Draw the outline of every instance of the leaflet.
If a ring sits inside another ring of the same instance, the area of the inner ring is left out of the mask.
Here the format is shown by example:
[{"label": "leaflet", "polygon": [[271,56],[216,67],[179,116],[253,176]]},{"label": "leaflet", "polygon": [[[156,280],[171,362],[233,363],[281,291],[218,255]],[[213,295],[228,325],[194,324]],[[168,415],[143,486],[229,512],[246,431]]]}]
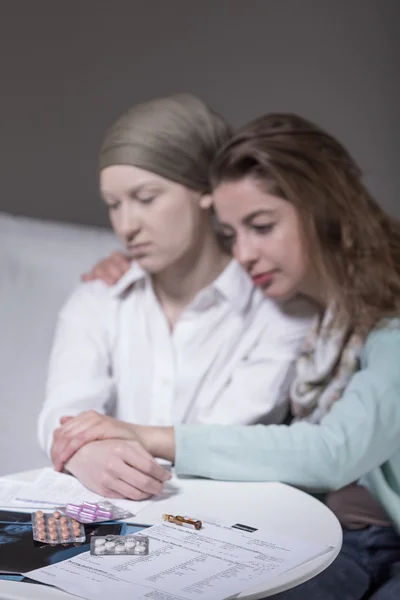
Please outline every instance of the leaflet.
[{"label": "leaflet", "polygon": [[65,505],[69,503],[81,504],[83,502],[97,502],[103,500],[109,500],[114,504],[131,512],[136,514],[149,504],[150,500],[142,501],[135,501],[131,500],[106,498],[89,490],[81,484],[79,480],[70,475],[59,473],[50,468],[44,470],[33,483],[23,484],[23,486],[14,496],[13,503],[17,510],[21,507],[38,506],[51,508],[57,506]]}]

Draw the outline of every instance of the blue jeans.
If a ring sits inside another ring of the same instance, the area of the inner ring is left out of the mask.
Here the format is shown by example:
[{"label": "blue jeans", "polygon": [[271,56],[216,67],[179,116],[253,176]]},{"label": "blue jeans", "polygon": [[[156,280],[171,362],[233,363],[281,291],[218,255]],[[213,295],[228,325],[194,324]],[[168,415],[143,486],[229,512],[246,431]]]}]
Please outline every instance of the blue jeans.
[{"label": "blue jeans", "polygon": [[400,600],[400,537],[392,527],[370,526],[360,530],[344,530],[343,546],[336,560],[323,572],[309,581],[291,590],[273,596],[274,600],[396,600]]}]

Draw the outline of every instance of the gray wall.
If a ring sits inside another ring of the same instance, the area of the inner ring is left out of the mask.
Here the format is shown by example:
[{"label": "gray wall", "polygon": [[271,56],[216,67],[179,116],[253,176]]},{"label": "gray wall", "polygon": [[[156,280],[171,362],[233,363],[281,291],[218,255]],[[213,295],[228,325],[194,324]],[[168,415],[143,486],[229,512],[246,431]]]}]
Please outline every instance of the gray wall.
[{"label": "gray wall", "polygon": [[154,96],[180,91],[191,91],[200,95],[237,125],[261,113],[275,110],[294,111],[313,119],[341,138],[349,147],[366,171],[366,182],[388,210],[399,215],[400,100],[398,78],[400,1],[396,0],[239,0],[1,0],[0,7],[0,171],[0,210],[44,218],[101,225],[107,223],[106,213],[99,200],[96,187],[96,153],[105,127],[130,105]]}]

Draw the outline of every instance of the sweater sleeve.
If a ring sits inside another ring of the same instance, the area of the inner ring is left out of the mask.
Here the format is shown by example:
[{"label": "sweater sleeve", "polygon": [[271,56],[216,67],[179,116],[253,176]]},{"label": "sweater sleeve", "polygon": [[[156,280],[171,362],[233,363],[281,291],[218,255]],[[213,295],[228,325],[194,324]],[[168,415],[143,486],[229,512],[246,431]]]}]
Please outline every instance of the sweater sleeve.
[{"label": "sweater sleeve", "polygon": [[387,460],[400,448],[400,327],[374,330],[367,338],[361,357],[361,369],[353,376],[342,397],[318,425],[300,422],[291,425],[221,426],[216,425],[206,426],[180,425],[175,428],[176,444],[176,457],[175,466],[177,474],[240,481],[279,481],[308,489],[324,491],[338,489],[358,479]]}]

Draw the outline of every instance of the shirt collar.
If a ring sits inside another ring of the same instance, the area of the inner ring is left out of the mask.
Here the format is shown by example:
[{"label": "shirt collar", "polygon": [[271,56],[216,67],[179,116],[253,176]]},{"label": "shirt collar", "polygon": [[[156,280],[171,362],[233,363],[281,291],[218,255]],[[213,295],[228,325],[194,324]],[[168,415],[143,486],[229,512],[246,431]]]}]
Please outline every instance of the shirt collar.
[{"label": "shirt collar", "polygon": [[[211,290],[215,290],[239,312],[242,313],[247,309],[253,295],[254,287],[252,280],[239,264],[233,258],[222,272],[207,289]],[[138,282],[149,280],[149,276],[137,263],[133,262],[130,268],[117,283],[110,288],[110,294],[114,297],[120,296],[127,292],[129,288]],[[207,290],[202,290],[198,295],[202,295]]]},{"label": "shirt collar", "polygon": [[136,283],[143,280],[147,279],[148,277],[147,273],[134,261],[128,271],[120,279],[117,283],[110,287],[110,293],[112,297],[117,297],[122,295],[132,286]]},{"label": "shirt collar", "polygon": [[236,260],[232,259],[225,269],[217,278],[212,285],[227,301],[231,303],[238,312],[245,312],[252,298],[254,290],[254,285],[250,277],[238,263]]}]

